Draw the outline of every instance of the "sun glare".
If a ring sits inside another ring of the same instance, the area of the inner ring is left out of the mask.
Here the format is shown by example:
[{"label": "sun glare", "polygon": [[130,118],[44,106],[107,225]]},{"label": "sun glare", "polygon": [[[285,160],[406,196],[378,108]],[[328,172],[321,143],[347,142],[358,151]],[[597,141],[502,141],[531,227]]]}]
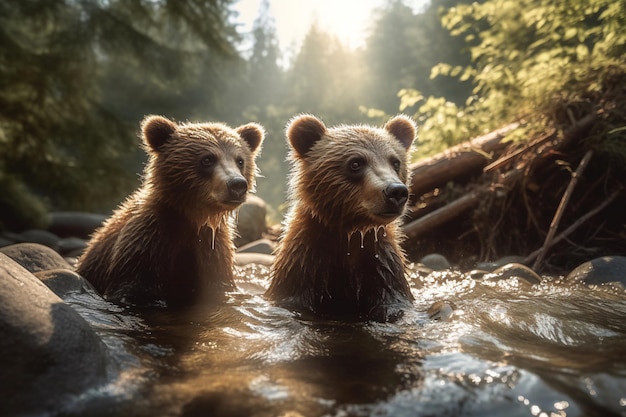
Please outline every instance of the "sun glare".
[{"label": "sun glare", "polygon": [[[275,20],[277,33],[281,48],[297,48],[310,28],[314,23],[327,32],[336,36],[347,46],[356,48],[364,45],[370,25],[372,12],[384,2],[380,0],[319,0],[313,1],[295,0],[270,0],[270,10]],[[244,25],[243,31],[251,26],[259,11],[260,0],[242,0],[236,4],[236,8],[240,14],[239,20]]]}]

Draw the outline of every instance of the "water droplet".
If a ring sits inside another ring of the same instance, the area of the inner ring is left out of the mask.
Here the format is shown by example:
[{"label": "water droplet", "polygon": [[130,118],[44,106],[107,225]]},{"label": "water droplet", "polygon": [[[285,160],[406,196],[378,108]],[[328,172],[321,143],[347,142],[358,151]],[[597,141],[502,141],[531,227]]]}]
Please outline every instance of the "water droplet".
[{"label": "water droplet", "polygon": [[215,240],[216,230],[212,227],[210,227],[211,233],[212,231],[212,236],[211,249],[214,250],[215,248]]},{"label": "water droplet", "polygon": [[360,248],[363,249],[364,247],[364,232],[361,230],[359,231],[361,240],[360,241]]}]

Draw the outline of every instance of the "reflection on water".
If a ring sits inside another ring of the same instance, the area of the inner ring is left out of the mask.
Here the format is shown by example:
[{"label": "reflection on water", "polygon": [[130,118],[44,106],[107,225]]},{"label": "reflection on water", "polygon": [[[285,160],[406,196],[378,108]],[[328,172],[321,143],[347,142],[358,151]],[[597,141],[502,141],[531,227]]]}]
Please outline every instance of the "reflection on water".
[{"label": "reflection on water", "polygon": [[[409,276],[416,301],[412,310],[396,323],[348,323],[306,320],[266,302],[261,295],[268,284],[268,270],[260,266],[247,266],[238,272],[239,291],[231,294],[224,305],[190,309],[182,312],[128,310],[80,294],[68,300],[96,329],[110,349],[118,376],[110,385],[86,394],[75,404],[68,414],[114,415],[309,416],[563,416],[626,415],[626,297],[623,290],[609,287],[591,288],[549,280],[534,288],[518,279],[478,281],[453,271],[425,274],[416,269]],[[429,319],[427,311],[435,301],[451,300],[457,308],[446,322]]]}]

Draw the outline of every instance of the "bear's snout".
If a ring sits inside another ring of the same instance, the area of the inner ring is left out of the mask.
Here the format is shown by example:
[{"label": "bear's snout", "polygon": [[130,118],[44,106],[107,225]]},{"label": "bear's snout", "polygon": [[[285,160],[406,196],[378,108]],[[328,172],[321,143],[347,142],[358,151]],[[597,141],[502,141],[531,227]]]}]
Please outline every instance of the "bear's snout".
[{"label": "bear's snout", "polygon": [[398,214],[403,210],[404,206],[408,199],[408,189],[405,184],[396,182],[388,185],[383,191],[387,205],[391,208],[393,208]]},{"label": "bear's snout", "polygon": [[230,199],[234,201],[242,201],[246,194],[248,189],[248,184],[245,178],[241,177],[236,177],[231,179],[227,182],[227,186]]}]

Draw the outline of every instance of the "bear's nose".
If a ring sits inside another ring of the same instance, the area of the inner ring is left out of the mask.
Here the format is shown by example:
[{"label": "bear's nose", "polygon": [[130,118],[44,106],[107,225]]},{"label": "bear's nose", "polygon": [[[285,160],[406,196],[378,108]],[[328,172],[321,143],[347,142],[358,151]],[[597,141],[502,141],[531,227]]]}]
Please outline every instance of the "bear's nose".
[{"label": "bear's nose", "polygon": [[405,184],[401,183],[390,183],[383,192],[388,202],[394,205],[396,209],[400,210],[404,205],[408,199],[408,189]]},{"label": "bear's nose", "polygon": [[242,177],[237,177],[229,180],[227,184],[228,189],[230,197],[235,200],[240,200],[246,194],[248,185],[246,180]]}]

